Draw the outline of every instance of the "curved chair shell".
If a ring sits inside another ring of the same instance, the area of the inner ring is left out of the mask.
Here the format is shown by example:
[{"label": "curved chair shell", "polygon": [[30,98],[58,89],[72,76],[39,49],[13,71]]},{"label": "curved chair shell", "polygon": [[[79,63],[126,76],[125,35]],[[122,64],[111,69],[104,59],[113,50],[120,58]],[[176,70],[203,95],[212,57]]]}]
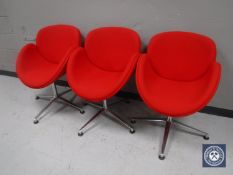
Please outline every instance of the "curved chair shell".
[{"label": "curved chair shell", "polygon": [[23,83],[27,86],[34,88],[41,88],[45,87],[49,85],[59,78],[59,77],[65,73],[66,64],[68,60],[70,52],[80,45],[81,39],[80,35],[80,31],[76,28],[72,26],[66,25],[52,25],[54,26],[49,26],[42,29],[38,32],[36,40],[36,44],[28,44],[23,47],[18,55],[16,63],[16,71],[18,76]]},{"label": "curved chair shell", "polygon": [[140,54],[140,50],[141,46],[140,39],[136,32],[132,30],[126,28],[120,27],[106,27],[102,28],[96,29],[90,32],[87,37],[84,50],[80,48],[75,50],[70,59],[68,63],[67,77],[69,84],[77,95],[81,97],[90,101],[96,102],[108,99],[117,93],[125,84],[133,73],[135,67]]},{"label": "curved chair shell", "polygon": [[154,36],[148,46],[148,53],[141,56],[137,65],[136,76],[137,87],[140,94],[146,104],[153,110],[165,115],[175,117],[183,117],[198,111],[204,107],[211,99],[214,95],[220,82],[221,72],[221,65],[216,62],[216,49],[213,41],[205,36],[188,32],[167,32]]}]

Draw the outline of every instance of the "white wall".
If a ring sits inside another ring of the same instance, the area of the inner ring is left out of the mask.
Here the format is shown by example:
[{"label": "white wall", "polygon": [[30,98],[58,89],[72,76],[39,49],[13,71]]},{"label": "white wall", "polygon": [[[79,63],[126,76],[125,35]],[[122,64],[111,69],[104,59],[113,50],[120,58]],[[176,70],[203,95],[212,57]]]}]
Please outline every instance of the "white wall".
[{"label": "white wall", "polygon": [[[14,64],[17,53],[20,47],[26,43],[25,39],[30,39],[34,38],[37,31],[43,26],[58,23],[63,23],[72,24],[80,28],[84,36],[93,28],[101,26],[118,25],[130,27],[138,31],[145,45],[153,34],[169,30],[186,30],[201,33],[210,36],[216,41],[218,49],[218,61],[222,64],[223,72],[221,84],[217,93],[210,105],[229,109],[233,109],[233,47],[232,43],[233,39],[233,0],[0,0],[0,69],[15,71]],[[130,89],[135,92],[134,82],[131,80],[126,89]]]}]

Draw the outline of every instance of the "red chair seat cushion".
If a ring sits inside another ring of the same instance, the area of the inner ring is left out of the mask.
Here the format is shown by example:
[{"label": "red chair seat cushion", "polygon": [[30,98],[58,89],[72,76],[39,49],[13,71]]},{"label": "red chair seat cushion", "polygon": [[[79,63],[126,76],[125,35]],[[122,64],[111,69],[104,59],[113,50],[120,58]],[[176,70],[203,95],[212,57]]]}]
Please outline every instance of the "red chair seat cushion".
[{"label": "red chair seat cushion", "polygon": [[185,116],[193,113],[203,108],[209,101],[213,96],[218,86],[220,80],[221,68],[220,64],[214,62],[205,74],[200,78],[196,80],[192,81],[182,81],[170,80],[160,76],[157,72],[155,72],[145,55],[143,55],[139,60],[137,68],[136,76],[137,86],[140,94],[144,101],[151,109],[161,113],[161,114],[169,116],[178,117]]},{"label": "red chair seat cushion", "polygon": [[[85,49],[79,48],[72,54],[67,67],[67,78],[70,85],[75,93],[79,96],[90,101],[96,102],[104,100],[109,98],[116,94],[128,80],[134,69],[137,61],[138,60],[132,57],[132,61],[128,64],[126,69],[123,71],[108,71],[98,67],[93,63],[91,61],[88,57]],[[139,56],[138,54],[134,56]]]}]

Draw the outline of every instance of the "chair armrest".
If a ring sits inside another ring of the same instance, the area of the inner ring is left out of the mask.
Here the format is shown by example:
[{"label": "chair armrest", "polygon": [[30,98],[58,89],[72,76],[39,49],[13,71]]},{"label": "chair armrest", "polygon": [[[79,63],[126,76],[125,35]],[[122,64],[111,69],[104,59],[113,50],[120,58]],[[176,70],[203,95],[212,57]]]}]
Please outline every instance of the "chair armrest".
[{"label": "chair armrest", "polygon": [[35,51],[36,49],[36,45],[32,43],[28,43],[30,44],[27,44],[20,50],[16,60],[16,71],[18,75],[19,73],[23,68],[25,64],[25,61],[28,61],[28,59],[33,59],[33,57],[28,56],[30,53]]}]

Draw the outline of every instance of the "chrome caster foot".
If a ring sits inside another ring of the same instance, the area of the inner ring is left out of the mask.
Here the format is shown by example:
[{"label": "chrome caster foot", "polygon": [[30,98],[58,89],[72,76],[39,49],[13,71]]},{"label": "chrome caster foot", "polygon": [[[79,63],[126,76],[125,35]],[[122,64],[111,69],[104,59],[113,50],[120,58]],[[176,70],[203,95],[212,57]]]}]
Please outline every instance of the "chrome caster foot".
[{"label": "chrome caster foot", "polygon": [[86,112],[83,110],[81,110],[80,113],[83,114]]},{"label": "chrome caster foot", "polygon": [[78,136],[83,136],[84,133],[82,132],[78,132]]},{"label": "chrome caster foot", "polygon": [[159,156],[158,156],[160,160],[164,160],[165,159],[165,155],[163,154],[159,154]]},{"label": "chrome caster foot", "polygon": [[135,131],[134,129],[130,129],[130,133],[132,134],[136,132]]},{"label": "chrome caster foot", "polygon": [[209,136],[207,135],[206,135],[202,137],[206,140],[209,140]]},{"label": "chrome caster foot", "polygon": [[35,97],[36,101],[37,100],[41,98],[38,96]]},{"label": "chrome caster foot", "polygon": [[135,122],[137,121],[133,119],[132,118],[130,122],[133,124],[137,123]]},{"label": "chrome caster foot", "polygon": [[39,122],[39,120],[34,120],[33,122],[34,124],[38,124]]}]

